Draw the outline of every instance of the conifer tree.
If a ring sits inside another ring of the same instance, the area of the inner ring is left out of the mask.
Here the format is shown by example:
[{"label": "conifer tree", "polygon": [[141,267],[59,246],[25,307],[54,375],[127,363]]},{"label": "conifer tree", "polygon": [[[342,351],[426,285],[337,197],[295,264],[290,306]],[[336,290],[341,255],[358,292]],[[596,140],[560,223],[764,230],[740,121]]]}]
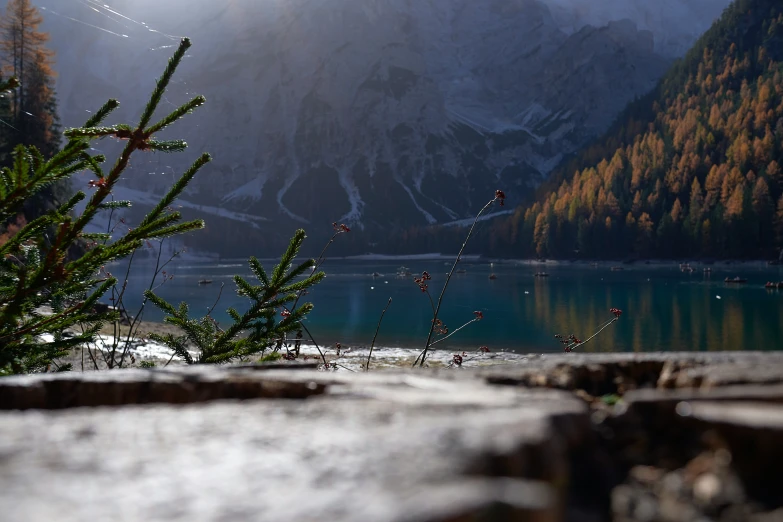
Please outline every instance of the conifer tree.
[{"label": "conifer tree", "polygon": [[[167,237],[203,227],[202,220],[182,222],[180,213],[169,209],[171,205],[210,157],[205,153],[193,164],[137,226],[119,237],[86,232],[86,227],[99,213],[132,205],[127,201],[111,201],[109,196],[128,165],[132,155],[139,151],[175,152],[184,150],[187,144],[182,140],[162,141],[155,139],[155,135],[204,103],[205,99],[199,95],[152,125],[152,118],[177,66],[191,43],[184,38],[160,79],[137,125],[99,126],[119,104],[111,99],[81,128],[69,129],[65,133],[69,143],[47,160],[36,147],[19,145],[14,149],[12,165],[0,170],[0,236],[5,240],[0,246],[0,373],[21,373],[46,370],[71,347],[94,340],[103,321],[115,319],[116,313],[96,311],[94,306],[116,282],[103,268],[110,262],[128,256],[150,239]],[[24,204],[47,187],[85,169],[96,176],[88,185],[93,192],[80,215],[71,215],[77,204],[88,197],[81,191],[37,218],[26,223],[17,216]],[[104,170],[105,157],[89,155],[90,140],[111,137],[127,142],[111,169]],[[67,254],[79,241],[90,241],[89,248],[78,259],[70,259]],[[87,326],[82,333],[66,336],[66,330],[77,325]],[[17,87],[16,79],[0,85],[0,92]]]},{"label": "conifer tree", "polygon": [[30,0],[9,0],[0,27],[0,50],[2,50],[6,73],[15,77],[20,81],[21,87],[14,91],[12,98],[12,123],[16,130],[16,144],[21,143],[34,146],[47,157],[56,149],[59,141],[56,137],[53,81],[55,74],[52,68],[54,55],[53,51],[44,47],[50,35],[37,29],[43,20],[37,9],[31,4]]},{"label": "conifer tree", "polygon": [[[54,85],[55,73],[53,69],[54,52],[45,47],[50,35],[37,29],[44,19],[29,0],[9,0],[3,17],[0,23],[0,43],[5,73],[18,79],[22,85],[12,91],[8,105],[8,115],[0,115],[6,123],[0,131],[4,136],[4,149],[0,149],[0,166],[10,166],[10,152],[19,144],[36,147],[46,159],[51,157],[60,145],[60,128],[57,113]],[[49,186],[25,203],[24,214],[32,220],[45,211],[53,209],[58,203],[65,200],[70,192],[67,182],[63,181]]]}]

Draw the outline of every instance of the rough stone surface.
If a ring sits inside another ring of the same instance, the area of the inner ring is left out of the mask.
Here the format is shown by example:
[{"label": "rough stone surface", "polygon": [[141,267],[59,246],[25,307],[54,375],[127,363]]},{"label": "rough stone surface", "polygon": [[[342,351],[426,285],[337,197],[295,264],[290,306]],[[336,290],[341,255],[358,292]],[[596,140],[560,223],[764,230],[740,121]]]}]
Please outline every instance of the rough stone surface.
[{"label": "rough stone surface", "polygon": [[549,521],[656,520],[777,520],[783,501],[778,489],[783,479],[783,355],[771,353],[632,354],[533,356],[514,364],[466,370],[394,371],[362,373],[316,371],[309,368],[226,367],[140,370],[40,375],[0,379],[0,503],[8,520],[427,520],[524,520]]},{"label": "rough stone surface", "polygon": [[621,393],[640,388],[713,388],[735,384],[783,384],[783,352],[752,352],[664,353],[592,354],[532,355],[525,362],[480,369],[477,373],[492,383],[549,387],[573,390],[580,389],[592,394]]},{"label": "rough stone surface", "polygon": [[747,490],[748,496],[763,503],[783,507],[783,493],[780,488],[780,478],[783,472],[783,405],[753,402],[728,402],[704,401],[688,404],[690,411],[682,412],[704,427],[713,431],[722,442],[734,460],[734,469]]},{"label": "rough stone surface", "polygon": [[[291,396],[304,397],[308,389],[323,392],[307,400],[218,401],[208,404],[80,408],[55,412],[36,410],[0,412],[0,501],[11,520],[463,520],[561,520],[569,472],[569,446],[583,444],[590,434],[586,405],[563,392],[490,387],[483,384],[438,380],[421,375],[387,374],[347,375],[300,371],[219,371],[209,372],[117,372],[80,376],[89,395],[77,392],[79,378],[29,377],[2,382],[4,408],[17,398],[25,408],[35,403],[24,399],[25,388],[43,405],[94,405],[103,393],[108,405],[137,396],[143,401],[181,402],[185,382],[201,402],[205,397],[197,389],[258,391],[263,398],[268,389],[298,390]],[[52,398],[53,383],[67,384],[71,399],[64,402]],[[141,387],[145,379],[165,386]]]},{"label": "rough stone surface", "polygon": [[31,408],[54,409],[87,406],[116,406],[128,404],[163,403],[187,403],[223,399],[280,398],[300,399],[324,392],[324,386],[315,382],[292,382],[276,377],[276,372],[268,372],[262,376],[246,371],[210,371],[206,369],[196,369],[192,371],[174,370],[135,370],[53,374],[17,377],[0,380],[0,409],[27,409]]}]

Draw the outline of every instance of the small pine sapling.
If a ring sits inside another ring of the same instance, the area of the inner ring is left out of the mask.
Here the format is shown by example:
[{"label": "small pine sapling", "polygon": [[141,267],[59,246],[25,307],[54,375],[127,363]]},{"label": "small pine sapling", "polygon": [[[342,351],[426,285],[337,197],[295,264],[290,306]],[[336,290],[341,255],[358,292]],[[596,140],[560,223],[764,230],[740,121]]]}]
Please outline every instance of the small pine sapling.
[{"label": "small pine sapling", "polygon": [[[250,258],[249,264],[259,284],[253,285],[240,276],[233,276],[238,295],[248,298],[250,306],[243,315],[233,308],[226,310],[233,322],[224,329],[209,315],[196,319],[189,318],[187,304],[183,302],[176,308],[150,290],[145,291],[145,297],[167,314],[164,321],[182,329],[183,335],[167,335],[150,334],[150,338],[167,346],[187,364],[226,363],[259,354],[279,343],[287,334],[302,329],[302,321],[313,308],[312,303],[305,303],[298,307],[292,306],[302,293],[321,281],[326,274],[319,272],[311,273],[317,261],[310,259],[292,268],[294,260],[305,238],[305,231],[300,229],[296,231],[280,262],[268,275],[259,261],[254,257]],[[189,349],[192,345],[197,352],[194,356]]]},{"label": "small pine sapling", "polygon": [[[300,355],[300,350],[303,338],[303,331],[307,333],[310,340],[318,351],[322,361],[324,369],[335,368],[335,366],[327,361],[325,354],[312,334],[304,323],[300,322],[300,328],[296,330],[296,335],[294,341],[293,350],[291,350],[290,340],[287,335],[280,336],[273,350],[277,352],[284,348],[286,353],[281,355],[282,358],[289,361],[298,359]],[[318,258],[314,260],[311,270],[314,272],[318,270],[326,260],[326,252],[340,234],[350,233],[350,229],[347,225],[334,222],[332,224],[333,233],[330,239],[324,246]],[[307,294],[307,290],[300,290],[290,309],[296,309],[300,298]]]}]

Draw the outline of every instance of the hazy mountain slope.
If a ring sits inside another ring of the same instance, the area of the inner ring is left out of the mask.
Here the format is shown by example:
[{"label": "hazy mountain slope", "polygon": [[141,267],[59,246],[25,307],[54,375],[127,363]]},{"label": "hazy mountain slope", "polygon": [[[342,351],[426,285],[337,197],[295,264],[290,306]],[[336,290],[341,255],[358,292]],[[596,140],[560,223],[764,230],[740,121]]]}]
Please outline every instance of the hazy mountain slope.
[{"label": "hazy mountain slope", "polygon": [[[502,187],[515,200],[537,185],[560,160],[606,128],[624,104],[652,88],[670,61],[671,48],[656,52],[657,36],[626,21],[599,27],[565,24],[561,14],[570,7],[559,2],[559,22],[544,2],[536,0],[451,0],[286,1],[126,0],[108,6],[93,0],[40,0],[61,70],[58,86],[64,124],[77,125],[109,96],[121,100],[126,118],[135,118],[179,35],[192,36],[195,45],[164,102],[168,109],[196,94],[207,95],[208,104],[171,133],[186,138],[194,151],[209,150],[216,160],[187,194],[188,206],[219,207],[269,220],[269,227],[234,222],[222,215],[210,220],[210,231],[200,236],[208,248],[231,248],[223,232],[231,225],[247,240],[238,243],[244,249],[301,223],[314,235],[328,232],[331,221],[345,221],[369,237],[408,227],[461,220],[474,212],[496,188]],[[157,155],[135,162],[130,188],[161,192],[185,166],[189,158]],[[662,15],[651,23],[641,0],[638,10],[621,9],[621,17],[633,16],[660,32],[663,41],[689,38],[694,29],[678,33]],[[685,9],[697,27],[712,10]],[[602,22],[607,16],[603,10],[592,18]]]},{"label": "hazy mountain slope", "polygon": [[508,249],[513,255],[567,257],[680,257],[684,256],[773,257],[783,244],[783,30],[783,4],[776,0],[737,0],[684,58],[669,71],[653,93],[628,107],[608,135],[580,155],[561,176],[562,184],[542,193],[538,203],[527,209],[519,209],[512,219],[497,224],[493,232],[497,250]]},{"label": "hazy mountain slope", "polygon": [[682,56],[721,14],[729,2],[718,0],[690,0],[686,1],[674,0],[637,1],[619,0],[545,0],[558,26],[566,32],[576,32],[585,24],[602,27],[612,21],[627,19],[633,20],[639,29],[650,31],[655,35],[655,52],[668,56]]}]

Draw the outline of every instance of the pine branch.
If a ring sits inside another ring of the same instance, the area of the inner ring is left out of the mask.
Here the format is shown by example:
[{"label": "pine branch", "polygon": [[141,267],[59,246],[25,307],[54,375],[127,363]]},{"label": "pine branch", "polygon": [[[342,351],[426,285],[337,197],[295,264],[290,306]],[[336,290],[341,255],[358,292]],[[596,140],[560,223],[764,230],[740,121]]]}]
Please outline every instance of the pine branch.
[{"label": "pine branch", "polygon": [[271,277],[271,286],[275,287],[279,286],[284,274],[289,270],[292,263],[298,252],[305,237],[305,231],[302,229],[298,229],[295,233],[282,257],[280,262],[273,270]]},{"label": "pine branch", "polygon": [[256,277],[262,282],[264,286],[269,286],[269,280],[267,275],[263,267],[259,261],[256,257],[251,257],[249,260],[249,264],[251,269]]},{"label": "pine branch", "polygon": [[67,215],[72,212],[76,205],[85,199],[86,196],[83,192],[79,191],[70,198],[67,202],[63,204],[58,208],[56,212],[61,216]]},{"label": "pine branch", "polygon": [[109,209],[128,208],[132,207],[132,202],[127,200],[119,200],[113,201],[103,203],[98,207],[101,209]]},{"label": "pine branch", "polygon": [[45,159],[41,153],[37,148],[33,146],[29,146],[28,149],[32,159],[32,169],[37,172],[45,162]]},{"label": "pine branch", "polygon": [[176,140],[162,141],[150,139],[146,142],[146,150],[150,150],[168,153],[183,152],[187,147],[187,143],[183,140]]},{"label": "pine branch", "polygon": [[264,290],[256,287],[252,285],[239,275],[235,275],[233,279],[237,287],[237,295],[249,297],[255,299],[259,299],[259,297]]},{"label": "pine branch", "polygon": [[119,107],[119,102],[115,99],[110,99],[84,124],[83,128],[90,128],[96,126],[104,121],[107,116],[117,108]]},{"label": "pine branch", "polygon": [[42,168],[43,171],[54,172],[59,168],[72,162],[82,154],[86,152],[89,148],[89,143],[85,140],[80,139],[69,141],[65,148],[54,154]]},{"label": "pine branch", "polygon": [[203,220],[196,220],[173,225],[161,228],[147,235],[145,239],[160,239],[193,231],[202,229],[206,226]]},{"label": "pine branch", "polygon": [[295,268],[291,269],[287,275],[280,280],[279,285],[280,287],[287,285],[291,281],[300,276],[308,272],[311,272],[313,265],[314,267],[315,260],[310,259],[300,264],[300,265]]},{"label": "pine branch", "polygon": [[[72,307],[58,314],[53,315],[41,321],[36,321],[14,332],[14,336],[19,337],[27,335],[36,335],[36,332],[53,323],[60,328],[68,322],[60,322],[69,315],[74,313],[86,306],[89,301],[78,303]],[[112,286],[117,283],[115,279],[107,279],[94,293],[98,296],[94,298],[93,304]],[[8,336],[0,337],[0,346],[7,342]]]},{"label": "pine branch", "polygon": [[198,96],[179,107],[163,119],[149,128],[147,132],[151,134],[158,132],[175,122],[185,115],[190,113],[195,109],[206,103],[206,98],[203,96]]},{"label": "pine branch", "polygon": [[121,131],[120,126],[111,126],[109,127],[86,127],[66,129],[63,133],[68,139],[89,138],[98,138],[108,136],[120,137],[118,135]]},{"label": "pine branch", "polygon": [[143,129],[147,126],[161,99],[176,69],[185,55],[186,51],[191,45],[190,38],[183,38],[180,42],[179,46],[173,57],[170,59],[164,72],[157,82],[151,97],[140,119],[138,127]]},{"label": "pine branch", "polygon": [[205,165],[211,161],[211,156],[205,153],[197,160],[190,167],[180,178],[155,207],[147,214],[138,227],[143,227],[149,224],[160,216],[165,209],[170,206],[173,202],[182,192],[191,181],[198,171]]},{"label": "pine branch", "polygon": [[165,300],[157,296],[154,292],[150,290],[146,290],[143,295],[146,299],[150,300],[153,304],[159,308],[165,313],[170,315],[176,317],[178,312],[173,306]]},{"label": "pine branch", "polygon": [[180,336],[176,337],[171,334],[167,334],[163,336],[153,333],[151,333],[147,336],[152,340],[170,348],[176,356],[178,356],[184,360],[189,365],[195,362],[186,347],[187,337],[185,336]]},{"label": "pine branch", "polygon": [[286,286],[281,289],[281,292],[290,293],[294,293],[298,296],[302,290],[306,290],[318,283],[322,281],[325,276],[325,272],[318,272],[299,282]]}]

